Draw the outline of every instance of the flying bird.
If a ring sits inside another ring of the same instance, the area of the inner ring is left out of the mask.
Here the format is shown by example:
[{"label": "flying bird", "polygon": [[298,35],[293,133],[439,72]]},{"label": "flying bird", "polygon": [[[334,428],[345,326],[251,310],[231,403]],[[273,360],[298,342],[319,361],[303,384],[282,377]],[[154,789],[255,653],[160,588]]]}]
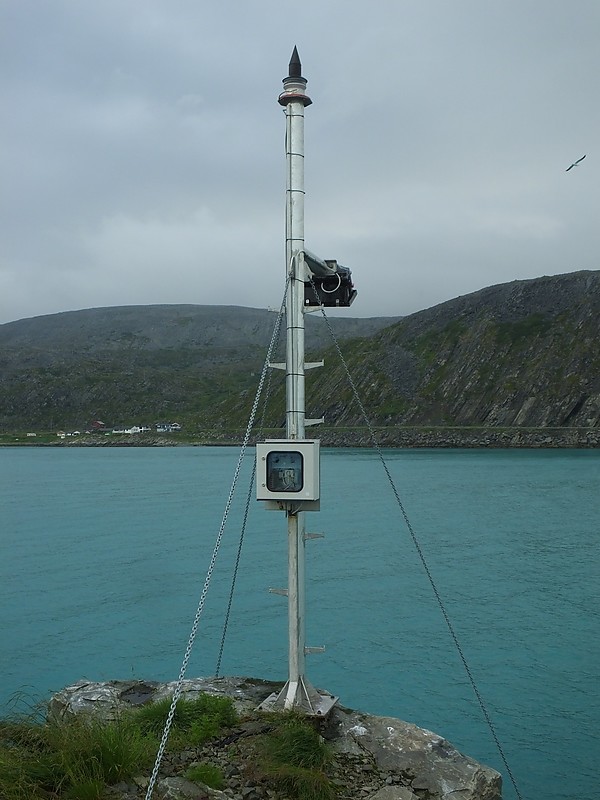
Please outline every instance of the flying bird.
[{"label": "flying bird", "polygon": [[580,164],[581,161],[586,158],[586,155],[584,155],[576,161],[569,166],[565,171],[569,171],[570,170],[574,167]]}]

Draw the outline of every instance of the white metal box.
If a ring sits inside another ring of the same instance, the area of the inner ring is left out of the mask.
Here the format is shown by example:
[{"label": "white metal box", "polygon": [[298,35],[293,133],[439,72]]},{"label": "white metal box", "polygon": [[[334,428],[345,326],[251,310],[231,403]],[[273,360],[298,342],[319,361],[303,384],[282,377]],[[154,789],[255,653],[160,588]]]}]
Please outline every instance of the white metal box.
[{"label": "white metal box", "polygon": [[256,444],[256,463],[257,499],[271,501],[317,501],[320,496],[320,472],[319,468],[320,448],[320,440],[280,440],[274,439]]}]

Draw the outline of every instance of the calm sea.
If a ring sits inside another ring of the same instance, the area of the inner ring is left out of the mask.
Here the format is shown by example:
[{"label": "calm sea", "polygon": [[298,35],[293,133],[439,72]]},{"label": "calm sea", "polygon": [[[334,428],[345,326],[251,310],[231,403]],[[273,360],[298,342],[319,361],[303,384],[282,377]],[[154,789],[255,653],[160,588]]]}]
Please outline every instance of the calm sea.
[{"label": "calm sea", "polygon": [[[599,571],[600,451],[384,450],[405,508],[524,799],[595,800],[599,797],[600,660]],[[60,448],[0,448],[1,553],[0,570],[0,703],[4,708],[19,692],[40,699],[74,681],[139,678],[165,680],[177,677],[239,453],[235,448]],[[308,530],[326,535],[307,544],[307,645],[326,645],[326,653],[307,657],[310,682],[340,696],[342,705],[399,717],[442,734],[469,755],[502,770],[502,764],[376,454],[368,450],[325,450],[322,454],[322,512],[307,515]],[[279,679],[287,677],[286,600],[267,589],[286,586],[286,524],[281,512],[267,511],[252,499],[221,673]],[[186,676],[214,674],[254,452],[248,451]],[[506,775],[504,798],[516,796]]]}]

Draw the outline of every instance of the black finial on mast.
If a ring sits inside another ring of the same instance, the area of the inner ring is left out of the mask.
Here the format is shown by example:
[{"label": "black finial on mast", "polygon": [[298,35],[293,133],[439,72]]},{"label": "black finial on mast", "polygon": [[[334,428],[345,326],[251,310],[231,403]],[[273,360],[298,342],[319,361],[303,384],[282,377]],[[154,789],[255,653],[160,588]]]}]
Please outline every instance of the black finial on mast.
[{"label": "black finial on mast", "polygon": [[297,78],[302,77],[301,72],[301,64],[296,45],[294,48],[289,65],[289,77]]},{"label": "black finial on mast", "polygon": [[311,99],[307,96],[305,91],[307,80],[302,75],[302,68],[296,45],[294,47],[289,64],[288,76],[283,79],[284,92],[278,98],[279,105],[286,106],[291,102],[301,102],[305,107],[312,103]]}]

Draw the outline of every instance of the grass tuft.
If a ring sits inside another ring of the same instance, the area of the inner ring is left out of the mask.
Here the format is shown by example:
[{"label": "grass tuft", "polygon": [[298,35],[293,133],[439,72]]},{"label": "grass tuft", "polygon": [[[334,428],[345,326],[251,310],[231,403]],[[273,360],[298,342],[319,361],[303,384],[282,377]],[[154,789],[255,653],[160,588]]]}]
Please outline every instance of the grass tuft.
[{"label": "grass tuft", "polygon": [[[151,768],[171,703],[168,699],[124,715],[115,721],[107,722],[88,714],[83,714],[58,721],[47,722],[38,712],[29,715],[0,721],[0,799],[5,800],[63,800],[101,800],[106,787],[131,778],[138,772]],[[196,700],[178,702],[173,727],[173,737],[179,746],[187,747],[202,743],[238,720],[231,698],[200,695]]]},{"label": "grass tuft", "polygon": [[222,771],[216,766],[209,764],[202,763],[193,765],[189,767],[185,774],[188,779],[194,782],[201,783],[211,788],[219,790],[225,787],[225,780]]},{"label": "grass tuft", "polygon": [[297,713],[285,713],[274,718],[274,728],[259,740],[255,770],[256,777],[284,794],[292,800],[334,800],[335,791],[324,770],[332,759],[331,749],[308,720]]},{"label": "grass tuft", "polygon": [[[177,747],[184,743],[188,745],[200,745],[219,734],[221,730],[235,724],[238,718],[231,698],[217,695],[201,694],[193,700],[179,699],[176,706],[171,733],[171,748]],[[160,738],[162,734],[172,702],[172,698],[168,697],[140,708],[130,713],[131,719],[143,731]]]},{"label": "grass tuft", "polygon": [[265,741],[265,751],[271,761],[282,764],[311,769],[316,768],[322,768],[331,758],[330,750],[321,736],[308,722],[295,715],[286,715],[279,724]]}]

